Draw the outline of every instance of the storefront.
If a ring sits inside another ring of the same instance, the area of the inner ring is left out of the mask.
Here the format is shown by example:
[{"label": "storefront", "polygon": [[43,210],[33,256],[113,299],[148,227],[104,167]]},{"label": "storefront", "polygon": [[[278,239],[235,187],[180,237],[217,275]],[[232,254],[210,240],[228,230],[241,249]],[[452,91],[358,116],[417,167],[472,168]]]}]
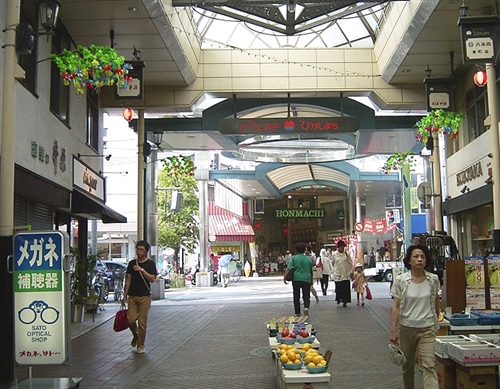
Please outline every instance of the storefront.
[{"label": "storefront", "polygon": [[491,173],[491,159],[488,155],[489,146],[488,137],[482,136],[449,158],[447,163],[448,167],[448,197],[443,205],[443,213],[450,217],[451,235],[455,237],[462,257],[473,255],[480,255],[493,247],[493,219]]}]

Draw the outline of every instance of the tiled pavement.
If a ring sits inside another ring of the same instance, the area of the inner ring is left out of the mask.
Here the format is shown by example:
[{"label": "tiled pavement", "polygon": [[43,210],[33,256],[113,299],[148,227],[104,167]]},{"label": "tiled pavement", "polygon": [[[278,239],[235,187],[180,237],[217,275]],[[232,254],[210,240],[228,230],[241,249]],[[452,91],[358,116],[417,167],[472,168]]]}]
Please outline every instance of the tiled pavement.
[{"label": "tiled pavement", "polygon": [[[133,388],[206,388],[241,388],[276,389],[276,368],[269,347],[265,324],[269,318],[293,315],[291,285],[284,285],[280,277],[244,278],[238,283],[230,283],[228,288],[198,288],[189,286],[182,290],[167,290],[165,300],[154,301],[150,311],[146,344],[146,354],[140,356],[129,345],[131,339],[129,331],[115,333],[112,328],[112,320],[118,305],[106,303],[106,311],[96,314],[95,322],[88,316],[83,324],[72,324],[72,366],[33,367],[32,377],[83,377],[79,387],[92,389]],[[400,369],[391,364],[387,350],[390,312],[392,301],[388,295],[388,283],[372,283],[373,300],[361,307],[351,304],[345,308],[336,305],[331,290],[327,296],[320,296],[320,303],[311,305],[310,320],[317,332],[322,351],[332,349],[333,355],[329,370],[333,378],[328,387],[338,389],[400,389],[402,385]],[[26,378],[26,369],[20,369],[17,375],[20,382]],[[416,370],[417,388],[422,388],[421,374]]]}]

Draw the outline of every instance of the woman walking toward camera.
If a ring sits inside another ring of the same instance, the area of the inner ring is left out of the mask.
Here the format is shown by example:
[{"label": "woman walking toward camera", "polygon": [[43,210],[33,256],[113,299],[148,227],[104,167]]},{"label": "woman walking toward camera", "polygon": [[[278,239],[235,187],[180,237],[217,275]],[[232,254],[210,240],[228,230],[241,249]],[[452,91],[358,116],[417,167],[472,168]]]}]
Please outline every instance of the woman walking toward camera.
[{"label": "woman walking toward camera", "polygon": [[404,389],[414,389],[414,367],[416,350],[420,354],[425,389],[439,389],[435,365],[435,343],[437,330],[439,329],[438,318],[440,314],[438,293],[440,285],[437,275],[429,272],[432,267],[431,254],[425,245],[418,244],[409,246],[403,263],[409,272],[401,274],[395,279],[391,292],[394,299],[391,317],[391,330],[390,341],[399,345],[406,358],[406,363],[402,366]]},{"label": "woman walking toward camera", "polygon": [[349,256],[345,251],[346,243],[342,240],[337,241],[337,250],[332,255],[333,279],[335,282],[335,287],[336,301],[338,306],[342,302],[345,308],[351,301],[350,281],[352,278],[352,262]]}]

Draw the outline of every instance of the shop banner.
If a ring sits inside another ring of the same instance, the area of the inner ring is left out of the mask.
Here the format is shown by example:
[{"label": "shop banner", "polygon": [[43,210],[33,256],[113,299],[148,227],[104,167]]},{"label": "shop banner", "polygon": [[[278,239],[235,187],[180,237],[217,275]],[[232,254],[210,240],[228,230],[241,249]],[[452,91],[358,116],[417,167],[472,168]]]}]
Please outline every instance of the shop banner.
[{"label": "shop banner", "polygon": [[485,275],[484,262],[483,257],[465,257],[465,266],[466,288],[466,307],[473,309],[485,309]]},{"label": "shop banner", "polygon": [[490,282],[490,297],[491,309],[500,309],[500,277],[499,273],[500,267],[500,255],[493,255],[488,257],[488,274]]},{"label": "shop banner", "polygon": [[387,224],[387,220],[384,218],[380,219],[364,219],[364,225],[363,232],[367,233],[378,234],[383,234],[397,228],[397,223],[393,223],[389,225]]}]

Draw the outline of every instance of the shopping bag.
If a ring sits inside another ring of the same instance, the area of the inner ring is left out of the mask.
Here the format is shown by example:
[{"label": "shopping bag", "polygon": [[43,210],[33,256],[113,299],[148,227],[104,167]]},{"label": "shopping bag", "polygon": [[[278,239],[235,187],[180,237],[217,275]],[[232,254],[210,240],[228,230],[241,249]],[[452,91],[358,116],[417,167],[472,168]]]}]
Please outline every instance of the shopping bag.
[{"label": "shopping bag", "polygon": [[368,300],[372,300],[372,296],[371,291],[368,285],[366,283],[365,287],[366,297]]},{"label": "shopping bag", "polygon": [[116,312],[114,322],[113,328],[115,332],[119,332],[124,330],[128,328],[127,308],[121,307],[119,311]]}]

